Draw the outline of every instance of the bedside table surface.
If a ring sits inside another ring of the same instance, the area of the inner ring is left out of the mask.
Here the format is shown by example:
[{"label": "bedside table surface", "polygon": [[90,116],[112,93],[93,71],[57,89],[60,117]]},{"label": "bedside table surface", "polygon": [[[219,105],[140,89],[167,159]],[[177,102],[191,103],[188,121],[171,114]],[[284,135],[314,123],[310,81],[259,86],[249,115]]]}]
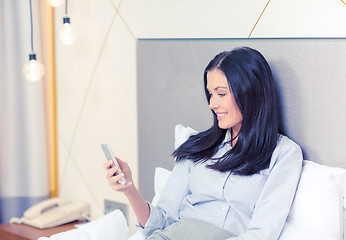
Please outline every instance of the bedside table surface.
[{"label": "bedside table surface", "polygon": [[51,228],[45,229],[38,229],[27,225],[21,224],[13,224],[9,223],[5,224],[0,224],[0,232],[1,240],[37,240],[38,238],[43,236],[48,237],[54,234],[65,231],[70,230],[75,228],[75,225],[81,223],[76,221],[71,223]]}]

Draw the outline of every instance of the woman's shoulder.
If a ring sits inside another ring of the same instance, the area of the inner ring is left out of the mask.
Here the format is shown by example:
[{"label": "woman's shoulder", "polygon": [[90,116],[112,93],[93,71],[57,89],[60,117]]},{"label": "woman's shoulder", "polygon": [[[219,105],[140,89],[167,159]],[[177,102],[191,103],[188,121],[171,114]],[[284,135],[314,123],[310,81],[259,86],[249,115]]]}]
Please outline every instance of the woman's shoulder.
[{"label": "woman's shoulder", "polygon": [[280,134],[279,134],[276,148],[275,148],[274,152],[277,151],[283,151],[296,150],[300,150],[301,152],[301,147],[294,141],[288,137],[284,135]]},{"label": "woman's shoulder", "polygon": [[295,164],[298,168],[302,163],[303,159],[301,147],[294,141],[288,137],[284,135],[279,135],[277,145],[272,155],[271,161],[269,169],[271,169],[280,162],[282,163],[286,162],[289,164]]}]

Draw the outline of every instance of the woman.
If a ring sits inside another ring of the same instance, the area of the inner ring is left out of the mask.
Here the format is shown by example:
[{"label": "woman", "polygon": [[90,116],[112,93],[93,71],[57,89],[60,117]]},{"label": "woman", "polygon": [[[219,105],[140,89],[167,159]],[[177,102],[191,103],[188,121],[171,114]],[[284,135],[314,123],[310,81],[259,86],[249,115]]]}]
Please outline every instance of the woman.
[{"label": "woman", "polygon": [[[107,170],[107,179],[114,190],[124,192],[134,210],[143,233],[150,239],[238,239],[275,240],[279,238],[293,201],[302,170],[302,155],[300,147],[287,137],[279,134],[279,118],[276,92],[270,67],[264,57],[256,50],[245,47],[218,54],[207,66],[204,73],[204,83],[207,99],[214,117],[214,125],[208,130],[192,136],[173,153],[176,158],[176,164],[156,207],[152,206],[144,200],[132,183],[131,171],[126,163],[119,160],[123,175],[113,176],[117,168],[110,168],[111,160],[103,165]],[[125,186],[116,182],[123,176],[128,180]]]}]

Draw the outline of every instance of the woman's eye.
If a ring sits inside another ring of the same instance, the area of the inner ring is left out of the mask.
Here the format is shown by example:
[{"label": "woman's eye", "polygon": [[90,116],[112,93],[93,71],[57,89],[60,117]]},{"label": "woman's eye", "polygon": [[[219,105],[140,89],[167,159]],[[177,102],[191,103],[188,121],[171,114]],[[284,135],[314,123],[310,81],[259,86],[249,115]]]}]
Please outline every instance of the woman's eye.
[{"label": "woman's eye", "polygon": [[222,97],[226,95],[227,94],[217,94]]}]

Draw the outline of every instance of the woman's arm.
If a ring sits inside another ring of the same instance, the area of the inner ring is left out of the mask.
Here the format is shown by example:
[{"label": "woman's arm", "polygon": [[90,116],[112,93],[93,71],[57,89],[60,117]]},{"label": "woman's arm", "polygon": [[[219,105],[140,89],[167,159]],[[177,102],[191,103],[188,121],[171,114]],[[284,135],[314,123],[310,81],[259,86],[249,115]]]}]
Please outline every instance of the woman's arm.
[{"label": "woman's arm", "polygon": [[[104,163],[104,167],[107,171],[107,179],[112,189],[116,191],[123,192],[127,198],[133,210],[134,211],[139,222],[143,226],[145,226],[150,214],[150,211],[148,203],[145,200],[134,185],[133,183],[131,171],[127,163],[117,158],[119,164],[122,171],[120,175],[113,176],[116,171],[118,170],[118,166],[110,167],[113,162],[114,161],[110,160]],[[127,184],[123,185],[117,182],[123,177],[125,177]]]},{"label": "woman's arm", "polygon": [[[108,161],[104,164],[104,168],[107,169],[107,178],[112,189],[116,191],[123,192],[128,199],[135,213],[143,233],[145,236],[149,236],[153,232],[158,229],[163,229],[176,221],[179,217],[180,210],[182,201],[189,191],[189,185],[188,180],[190,169],[192,163],[188,160],[181,161],[176,164],[171,173],[169,178],[166,183],[156,207],[146,202],[133,184],[131,171],[127,163],[118,159],[118,161],[123,173],[116,176],[112,175],[117,171],[118,167],[110,168],[112,161]],[[125,177],[127,184],[125,185],[119,184],[117,181],[123,177]]]},{"label": "woman's arm", "polygon": [[129,191],[128,191],[125,192],[125,196],[126,196],[132,208],[136,215],[138,220],[141,225],[141,226],[145,226],[149,217],[150,213],[149,205],[148,204],[144,199],[135,186],[131,185]]}]

